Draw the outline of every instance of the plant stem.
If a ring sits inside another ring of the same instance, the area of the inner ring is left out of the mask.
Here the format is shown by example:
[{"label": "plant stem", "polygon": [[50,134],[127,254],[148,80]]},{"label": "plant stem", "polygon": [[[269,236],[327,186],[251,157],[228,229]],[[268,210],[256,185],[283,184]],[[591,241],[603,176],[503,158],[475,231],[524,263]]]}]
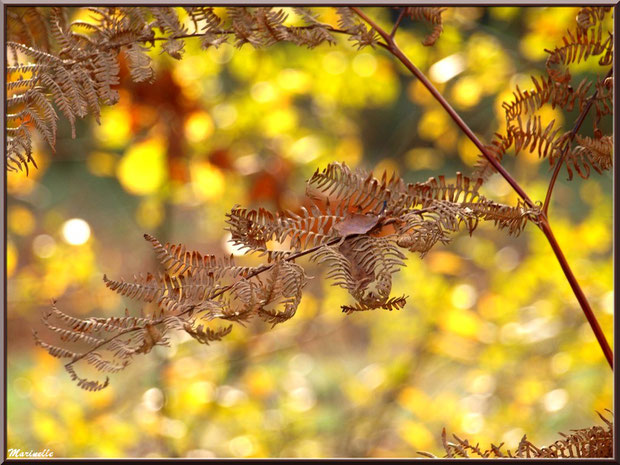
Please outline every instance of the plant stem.
[{"label": "plant stem", "polygon": [[613,353],[595,316],[583,291],[577,281],[568,263],[564,254],[555,237],[547,219],[543,218],[540,223],[540,228],[545,235],[552,249],[555,254],[566,277],[583,311],[585,316],[588,321],[605,356],[613,371]]},{"label": "plant stem", "polygon": [[[580,114],[568,137],[565,147],[559,159],[556,163],[548,188],[543,206],[542,211],[545,216],[548,216],[548,210],[551,199],[551,196],[560,170],[572,142],[591,108],[598,93],[597,89],[592,96],[588,100],[586,105]],[[613,76],[613,68],[607,73],[606,78]]]},{"label": "plant stem", "polygon": [[470,139],[493,166],[520,196],[530,208],[536,208],[535,204],[511,175],[505,169],[496,158],[491,155],[482,143],[469,127],[441,94],[426,77],[409,59],[400,49],[396,44],[391,36],[381,28],[371,19],[356,7],[351,7],[352,9],[379,33],[386,42],[385,48],[403,63],[411,73],[416,76],[442,106],[465,134]]},{"label": "plant stem", "polygon": [[[385,44],[379,43],[400,61],[413,75],[417,77],[433,96],[442,106],[463,132],[476,146],[490,163],[510,185],[530,208],[537,209],[536,205],[523,189],[494,156],[491,155],[483,144],[464,121],[451,106],[444,97],[400,49],[395,42],[392,36],[379,26],[356,6],[350,8],[367,23],[385,40]],[[552,231],[545,213],[541,211],[539,217],[538,225],[546,237],[559,262],[562,269],[585,315],[610,366],[613,371],[613,353],[606,339],[583,291],[576,279]],[[582,123],[587,111],[584,111],[575,126],[578,129],[573,128],[576,133]],[[588,103],[590,108],[594,100],[594,95]],[[555,170],[559,172],[560,160]],[[554,173],[556,178],[558,173]],[[548,199],[550,195],[548,190]]]},{"label": "plant stem", "polygon": [[391,39],[392,37],[393,39],[399,26],[406,12],[406,7],[402,7],[399,15],[396,21],[390,34]]}]

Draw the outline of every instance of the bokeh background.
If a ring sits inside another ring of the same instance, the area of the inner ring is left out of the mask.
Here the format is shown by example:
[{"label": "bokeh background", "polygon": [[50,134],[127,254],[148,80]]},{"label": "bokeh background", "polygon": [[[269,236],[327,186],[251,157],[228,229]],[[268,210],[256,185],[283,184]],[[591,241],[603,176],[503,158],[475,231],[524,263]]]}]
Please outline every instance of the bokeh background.
[{"label": "bokeh background", "polygon": [[[313,279],[294,318],[274,329],[259,321],[235,329],[225,340],[206,347],[177,334],[170,349],[158,348],[112,378],[110,387],[98,393],[83,392],[71,382],[59,361],[34,345],[31,330],[41,330],[40,315],[55,298],[61,310],[79,316],[112,316],[140,309],[105,288],[101,276],[130,278],[134,273],[155,269],[156,262],[144,233],[206,253],[238,253],[226,243],[225,214],[235,204],[273,209],[294,208],[304,195],[304,179],[333,160],[376,171],[396,170],[410,183],[439,174],[470,173],[478,152],[419,83],[381,49],[356,50],[344,37],[336,46],[307,50],[283,43],[263,50],[228,46],[202,51],[198,39],[187,41],[181,62],[152,50],[156,75],[154,84],[133,84],[123,64],[119,104],[104,109],[99,126],[90,118],[79,122],[76,139],[71,139],[68,124],[61,118],[56,153],[39,143],[35,155],[41,167],[29,175],[8,173],[7,249],[8,333],[8,448],[51,449],[57,457],[413,457],[419,449],[442,455],[441,428],[481,443],[515,446],[524,434],[538,446],[557,440],[557,432],[600,424],[595,412],[612,408],[613,376],[544,236],[532,224],[516,239],[483,223],[473,236],[458,233],[450,245],[436,247],[423,259],[410,254],[406,268],[396,275],[394,293],[412,296],[402,311],[343,315],[339,307],[350,298],[324,278],[324,271],[309,265]],[[432,49],[420,45],[429,26],[404,20],[396,41],[486,142],[502,127],[501,104],[516,86],[531,88],[530,76],[544,73],[545,48],[553,48],[576,19],[577,8],[449,8],[444,14],[444,32]],[[567,182],[565,171],[559,179],[550,213],[554,230],[609,340],[613,337],[612,174]],[[543,200],[550,172],[547,162],[524,152],[504,163],[535,200]],[[498,201],[515,205],[517,198],[497,174],[482,188],[485,194]],[[388,8],[368,8],[366,12],[388,28],[398,13]],[[554,118],[569,128],[577,115],[544,107],[543,122]],[[576,77],[606,73],[591,60],[574,68]],[[325,7],[321,19],[335,24],[337,17]]]}]

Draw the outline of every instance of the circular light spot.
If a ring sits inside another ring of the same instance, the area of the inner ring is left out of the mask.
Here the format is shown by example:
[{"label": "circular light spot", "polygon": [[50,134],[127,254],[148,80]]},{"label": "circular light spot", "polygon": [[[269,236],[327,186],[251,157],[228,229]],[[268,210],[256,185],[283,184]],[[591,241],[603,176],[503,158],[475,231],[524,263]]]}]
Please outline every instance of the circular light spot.
[{"label": "circular light spot", "polygon": [[32,247],[34,254],[41,258],[47,258],[51,257],[54,253],[56,249],[56,242],[51,236],[44,234],[39,235],[33,240]]},{"label": "circular light spot", "polygon": [[316,397],[314,393],[310,388],[306,387],[300,387],[295,389],[290,392],[291,401],[290,406],[293,410],[300,412],[304,412],[309,410],[315,405],[316,401]]},{"label": "circular light spot", "polygon": [[327,73],[336,75],[344,73],[347,67],[347,58],[343,53],[336,51],[327,54],[323,57],[322,64],[324,69]]},{"label": "circular light spot", "polygon": [[226,63],[232,59],[234,52],[234,47],[229,44],[225,43],[217,47],[210,47],[207,52],[211,59],[218,64],[222,64]]},{"label": "circular light spot", "polygon": [[560,352],[551,357],[551,372],[557,376],[561,375],[567,372],[570,368],[572,364],[572,359],[571,355],[566,352]]},{"label": "circular light spot", "polygon": [[496,253],[495,260],[497,267],[501,270],[507,272],[511,271],[517,267],[519,263],[519,255],[516,249],[512,247],[508,246],[503,248]]},{"label": "circular light spot", "polygon": [[229,448],[232,454],[237,457],[246,457],[250,455],[254,452],[254,445],[252,441],[249,436],[239,436],[232,439],[229,443]]},{"label": "circular light spot", "polygon": [[223,129],[232,126],[237,119],[238,114],[236,108],[231,104],[225,103],[221,103],[213,108],[212,113],[214,119],[218,127]]},{"label": "circular light spot", "polygon": [[62,227],[62,235],[64,240],[71,245],[80,245],[86,243],[90,237],[91,231],[87,222],[78,218],[74,218],[65,222]]},{"label": "circular light spot", "polygon": [[191,114],[188,118],[185,124],[185,135],[190,141],[195,143],[205,141],[213,132],[213,124],[211,118],[208,113],[200,111]]},{"label": "circular light spot", "polygon": [[158,411],[163,407],[164,403],[164,396],[161,390],[157,388],[153,388],[146,390],[142,397],[143,402],[147,409],[151,411]]},{"label": "circular light spot", "polygon": [[263,81],[257,83],[252,86],[250,93],[254,100],[260,103],[266,103],[272,101],[276,97],[276,93],[273,85],[268,82]]},{"label": "circular light spot", "polygon": [[452,303],[456,308],[465,309],[471,308],[475,304],[477,297],[477,293],[476,289],[472,286],[467,284],[463,284],[457,286],[453,289],[451,299]]},{"label": "circular light spot", "polygon": [[602,303],[603,311],[608,314],[613,315],[614,313],[614,293],[613,291],[609,291],[604,295],[602,299]]},{"label": "circular light spot", "polygon": [[471,434],[475,434],[480,432],[484,426],[484,420],[483,416],[479,413],[467,413],[463,418],[461,424],[462,428],[466,433]]},{"label": "circular light spot", "polygon": [[568,401],[569,397],[567,392],[563,389],[557,389],[547,393],[543,399],[544,406],[546,410],[550,412],[554,412],[560,410],[565,407]]},{"label": "circular light spot", "polygon": [[376,58],[372,55],[368,53],[359,53],[353,60],[352,65],[353,71],[357,74],[362,77],[368,77],[372,76],[375,72],[377,67],[377,63]]}]

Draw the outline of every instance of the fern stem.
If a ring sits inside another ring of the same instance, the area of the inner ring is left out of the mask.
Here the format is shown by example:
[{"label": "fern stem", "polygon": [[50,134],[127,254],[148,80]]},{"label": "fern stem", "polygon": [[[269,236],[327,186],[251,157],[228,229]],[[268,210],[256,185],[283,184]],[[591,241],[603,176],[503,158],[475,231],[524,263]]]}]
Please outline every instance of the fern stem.
[{"label": "fern stem", "polygon": [[578,301],[591,328],[594,333],[599,344],[610,366],[613,371],[613,352],[602,330],[584,293],[572,271],[562,250],[555,237],[547,219],[543,217],[540,223],[540,227],[547,239],[560,264],[563,271]]},{"label": "fern stem", "polygon": [[[490,163],[510,185],[530,208],[537,209],[535,204],[517,182],[495,157],[491,155],[482,143],[460,116],[451,106],[444,97],[402,51],[397,45],[392,37],[357,7],[350,8],[374,29],[385,40],[385,44],[378,43],[398,59],[427,89],[442,106],[459,127],[476,146]],[[610,366],[613,371],[613,353],[585,295],[571,269],[561,248],[552,231],[545,213],[541,212],[539,216],[538,226],[545,235],[585,315]],[[580,119],[584,120],[586,112],[584,111]],[[590,99],[590,107],[594,99]]]},{"label": "fern stem", "polygon": [[[329,241],[324,244],[320,244],[307,250],[301,251],[291,255],[285,258],[284,261],[291,261],[316,251],[322,247],[333,245],[342,240],[340,236]],[[274,265],[273,262],[272,264],[260,267],[243,278],[243,280],[248,280],[262,273],[271,269]],[[232,284],[224,287],[209,297],[213,299],[220,296],[234,287],[237,283]],[[191,307],[178,314],[180,316],[193,311],[193,307]]]},{"label": "fern stem", "polygon": [[[568,141],[559,159],[556,163],[548,188],[543,206],[542,211],[545,216],[548,216],[548,210],[553,190],[562,165],[570,148],[570,146],[581,126],[582,125],[596,98],[598,93],[598,88],[588,100],[586,105],[583,110],[582,110],[569,135]],[[613,75],[613,68],[609,70],[606,76],[607,79]]]},{"label": "fern stem", "polygon": [[356,7],[350,7],[374,29],[378,32],[385,41],[384,47],[404,64],[409,71],[416,76],[433,96],[437,100],[465,134],[476,146],[484,156],[511,186],[526,203],[531,208],[536,208],[535,204],[511,175],[507,171],[494,156],[492,156],[482,143],[460,116],[428,79],[411,61],[402,51],[397,45],[391,36],[360,10]]},{"label": "fern stem", "polygon": [[405,15],[406,11],[406,7],[402,7],[399,15],[396,21],[390,34],[391,39],[392,37],[393,39],[401,22]]}]

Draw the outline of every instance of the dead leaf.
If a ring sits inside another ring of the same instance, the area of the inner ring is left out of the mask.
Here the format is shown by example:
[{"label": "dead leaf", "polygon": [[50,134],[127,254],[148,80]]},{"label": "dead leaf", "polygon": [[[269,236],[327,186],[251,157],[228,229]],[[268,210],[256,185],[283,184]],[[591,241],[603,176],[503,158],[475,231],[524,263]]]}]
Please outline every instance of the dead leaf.
[{"label": "dead leaf", "polygon": [[355,213],[349,213],[345,219],[335,225],[334,228],[342,238],[357,234],[365,234],[374,228],[378,223],[380,218],[376,215],[372,215]]}]

